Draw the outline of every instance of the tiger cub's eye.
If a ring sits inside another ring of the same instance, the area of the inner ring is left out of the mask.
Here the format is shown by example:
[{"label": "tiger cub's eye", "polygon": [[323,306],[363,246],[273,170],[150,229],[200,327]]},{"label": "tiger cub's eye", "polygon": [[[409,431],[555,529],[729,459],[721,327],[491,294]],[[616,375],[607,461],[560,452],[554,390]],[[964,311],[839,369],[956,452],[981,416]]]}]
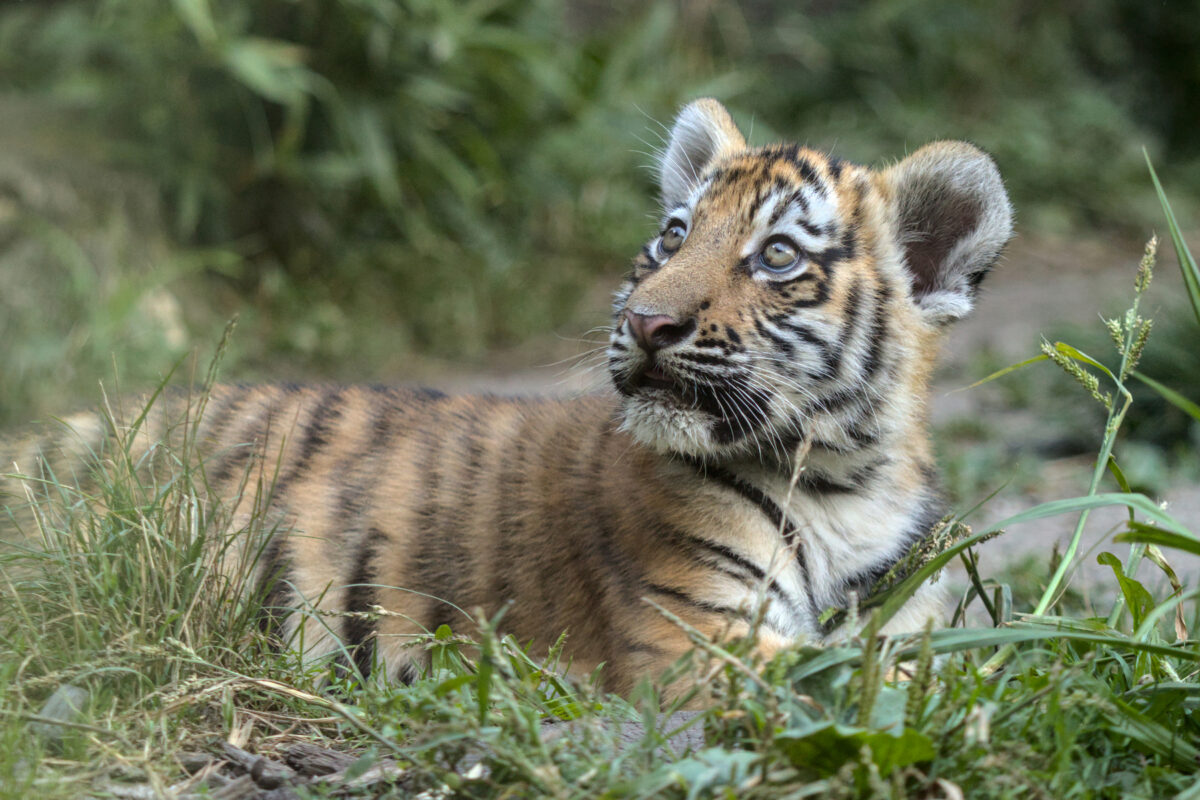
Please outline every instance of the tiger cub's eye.
[{"label": "tiger cub's eye", "polygon": [[789,240],[782,238],[777,238],[769,241],[763,249],[760,255],[760,260],[763,266],[769,270],[780,272],[789,269],[796,264],[799,257],[798,248]]},{"label": "tiger cub's eye", "polygon": [[686,237],[686,228],[681,221],[673,219],[669,222],[667,227],[661,235],[660,244],[661,249],[664,254],[672,254],[678,250]]}]

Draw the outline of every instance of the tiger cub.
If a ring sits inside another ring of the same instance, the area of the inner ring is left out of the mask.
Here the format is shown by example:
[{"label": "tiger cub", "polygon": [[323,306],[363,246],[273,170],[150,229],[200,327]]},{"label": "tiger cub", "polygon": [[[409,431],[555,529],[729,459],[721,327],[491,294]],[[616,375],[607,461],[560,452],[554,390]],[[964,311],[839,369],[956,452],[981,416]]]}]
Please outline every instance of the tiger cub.
[{"label": "tiger cub", "polygon": [[[662,222],[615,296],[608,359],[613,391],[570,399],[446,396],[433,391],[359,386],[216,386],[196,431],[210,488],[243,517],[263,505],[245,487],[268,486],[267,506],[282,524],[261,554],[257,571],[281,634],[311,657],[351,658],[362,672],[410,681],[426,667],[424,649],[411,646],[415,636],[442,626],[466,629],[472,609],[502,615],[504,630],[545,650],[565,631],[573,666],[586,673],[602,663],[605,688],[627,694],[640,679],[657,676],[689,649],[689,638],[660,608],[715,639],[746,634],[759,613],[758,647],[765,655],[796,641],[823,639],[822,612],[870,586],[943,516],[927,428],[928,383],[939,343],[951,322],[968,313],[980,282],[1011,235],[1011,208],[991,158],[965,142],[936,142],[879,172],[790,144],[750,148],[720,103],[703,98],[681,110],[660,163]],[[913,630],[943,613],[940,590],[926,586],[889,625],[891,630]],[[150,447],[149,433],[180,412],[179,403],[159,402],[140,435]],[[319,615],[313,612],[366,612],[378,604],[390,614]],[[77,427],[105,435],[95,416]]]}]

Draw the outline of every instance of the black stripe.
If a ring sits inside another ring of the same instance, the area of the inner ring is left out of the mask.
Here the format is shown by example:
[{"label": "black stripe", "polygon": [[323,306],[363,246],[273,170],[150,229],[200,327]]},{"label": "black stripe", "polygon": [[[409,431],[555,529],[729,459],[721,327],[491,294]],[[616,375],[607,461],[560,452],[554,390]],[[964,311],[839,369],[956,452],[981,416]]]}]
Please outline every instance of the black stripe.
[{"label": "black stripe", "polygon": [[258,625],[261,632],[269,634],[277,631],[284,617],[289,613],[292,602],[292,588],[290,584],[291,560],[286,551],[283,533],[275,532],[259,556],[262,565],[260,577],[256,589],[256,595],[261,598],[261,605],[258,612]]},{"label": "black stripe", "polygon": [[[808,608],[814,622],[819,615],[812,589],[805,545],[798,526],[786,516],[785,511],[758,488],[719,467],[689,458],[688,462],[698,469],[702,477],[714,479],[756,505],[778,530],[782,530],[785,544],[794,549],[804,585],[805,597]],[[761,569],[727,548],[706,542],[709,547],[727,551],[727,557],[736,557],[740,566],[744,566],[761,581],[766,576]],[[772,588],[779,588],[772,579]]]},{"label": "black stripe", "polygon": [[515,574],[514,567],[520,559],[518,542],[527,539],[529,516],[526,512],[528,505],[522,491],[528,484],[526,469],[526,452],[530,443],[536,441],[535,424],[530,415],[522,414],[514,435],[500,446],[510,443],[511,449],[503,461],[503,469],[498,477],[500,496],[496,509],[495,541],[497,545],[491,553],[492,563],[490,571],[492,575],[489,588],[490,594],[502,603],[516,599],[517,595],[510,579]]},{"label": "black stripe", "polygon": [[[793,309],[814,307],[828,302],[830,295],[830,275],[831,271],[826,264],[823,268],[824,275],[818,281],[816,285],[816,293],[814,297],[803,299],[795,299],[789,301]],[[802,276],[807,276],[817,280],[816,276],[811,276],[810,273],[802,273]]]},{"label": "black stripe", "polygon": [[878,430],[867,430],[859,426],[859,422],[844,427],[844,433],[860,447],[867,447],[879,444],[880,440],[880,435]]},{"label": "black stripe", "polygon": [[863,376],[867,378],[873,377],[878,370],[881,363],[883,346],[888,337],[888,311],[887,304],[891,298],[891,289],[885,286],[877,292],[875,313],[868,334],[868,351],[863,363],[862,372]]},{"label": "black stripe", "polygon": [[650,592],[668,597],[685,605],[705,612],[735,617],[750,622],[749,612],[738,608],[719,605],[696,598],[681,590],[671,587],[654,583],[644,583],[642,587],[643,591]]},{"label": "black stripe", "polygon": [[856,279],[851,285],[848,291],[845,305],[844,320],[835,357],[832,362],[835,374],[840,373],[845,351],[856,333],[862,312],[863,298],[862,283],[861,279]]},{"label": "black stripe", "polygon": [[[655,538],[675,544],[683,554],[699,567],[710,569],[739,582],[751,589],[756,589],[752,582],[761,581],[761,577],[756,578],[755,573],[762,577],[762,571],[754,564],[730,549],[723,546],[684,532],[677,528],[667,525],[660,525],[655,532]],[[767,591],[794,609],[794,605],[773,580]],[[700,555],[701,550],[709,555],[708,559]]]},{"label": "black stripe", "polygon": [[789,332],[802,341],[818,349],[821,366],[818,371],[807,371],[806,374],[815,379],[829,379],[836,375],[841,356],[841,347],[835,347],[807,326],[784,318],[778,320],[771,318],[774,323]]},{"label": "black stripe", "polygon": [[756,487],[740,479],[722,468],[692,460],[693,465],[700,469],[704,477],[714,479],[729,488],[739,493],[746,499],[758,506],[776,528],[780,527],[786,517],[783,510],[763,492]]},{"label": "black stripe", "polygon": [[866,387],[860,384],[855,384],[836,391],[809,404],[805,410],[810,413],[824,412],[828,413],[841,410],[852,404],[865,401]]},{"label": "black stripe", "polygon": [[[355,565],[346,594],[345,611],[355,614],[366,614],[377,601],[375,587],[371,585],[376,577],[375,563],[387,538],[379,529],[373,527],[362,537],[355,559]],[[376,647],[377,621],[353,617],[346,617],[343,624],[342,639],[351,654],[360,674],[364,679],[370,675]]]},{"label": "black stripe", "polygon": [[[771,194],[770,189],[759,189],[746,214],[745,218],[752,221],[757,215],[763,205]],[[776,220],[774,212],[770,224],[773,225]]]},{"label": "black stripe", "polygon": [[327,443],[332,426],[338,421],[343,413],[341,403],[344,389],[338,386],[326,389],[312,413],[302,433],[298,453],[287,472],[273,487],[273,497],[282,498],[292,482],[301,476],[308,467],[313,458]]},{"label": "black stripe", "polygon": [[377,471],[374,463],[380,455],[389,449],[400,428],[401,409],[397,404],[394,390],[384,387],[373,387],[371,391],[374,405],[370,427],[370,438],[365,449],[351,453],[338,467],[335,477],[350,476],[341,487],[335,506],[337,525],[344,530],[352,529],[368,510],[365,500],[376,485]]},{"label": "black stripe", "polygon": [[[738,581],[751,590],[756,590],[765,583],[768,593],[786,605],[795,614],[799,615],[800,610],[793,599],[785,592],[774,578],[767,582],[765,572],[757,565],[726,546],[671,528],[663,537],[692,552],[706,552],[718,562],[713,563],[702,558],[696,558],[697,563],[721,573]],[[730,568],[729,564],[739,567],[741,571]]]},{"label": "black stripe", "polygon": [[731,351],[732,347],[730,343],[719,339],[709,338],[706,337],[697,339],[692,342],[692,346],[702,349],[713,349],[720,350],[723,354],[727,354]]},{"label": "black stripe", "polygon": [[[782,198],[776,205],[768,221],[768,227],[774,227],[782,216],[784,212],[788,209],[792,201],[791,197],[787,198]],[[799,191],[792,196],[798,195]]]},{"label": "black stripe", "polygon": [[788,340],[784,337],[768,329],[762,320],[756,316],[754,320],[755,328],[761,337],[768,339],[789,358],[795,356],[795,348],[792,342]]},{"label": "black stripe", "polygon": [[462,532],[452,523],[448,524],[449,515],[443,500],[443,477],[441,467],[446,441],[441,435],[447,426],[447,419],[439,417],[431,421],[422,440],[423,456],[417,470],[420,482],[412,519],[414,526],[412,537],[418,544],[412,563],[412,574],[419,590],[432,597],[428,620],[428,630],[432,633],[443,625],[453,628],[460,620],[451,604],[463,603],[463,572],[469,568],[466,551],[458,539]]},{"label": "black stripe", "polygon": [[[745,387],[738,393],[721,393],[718,387],[693,384],[691,388],[696,406],[715,417],[709,434],[719,443],[728,444],[739,439],[750,437],[762,428],[769,418],[771,395],[764,390],[756,387]],[[719,402],[722,397],[726,404]]]},{"label": "black stripe", "polygon": [[722,355],[703,353],[697,353],[684,351],[676,354],[678,358],[695,363],[700,364],[722,366],[728,366],[728,359]]},{"label": "black stripe", "polygon": [[845,164],[844,160],[836,157],[830,156],[827,162],[828,168],[831,176],[835,182],[840,180],[842,171]]},{"label": "black stripe", "polygon": [[846,228],[841,238],[837,245],[823,251],[809,254],[809,261],[825,269],[836,263],[854,258],[857,252],[857,240],[851,228]]},{"label": "black stripe", "polygon": [[795,204],[799,206],[801,213],[806,214],[809,212],[809,205],[802,189],[793,192],[787,201],[787,205]]},{"label": "black stripe", "polygon": [[802,473],[797,483],[797,487],[811,494],[848,494],[860,491],[860,487],[852,484],[840,482],[824,474],[809,469]]},{"label": "black stripe", "polygon": [[211,465],[206,470],[205,478],[212,484],[219,484],[225,482],[237,472],[245,468],[247,462],[260,446],[265,446],[265,440],[277,408],[277,397],[268,396],[263,404],[238,433],[230,437],[232,441],[223,447]]},{"label": "black stripe", "polygon": [[430,615],[427,629],[429,634],[436,633],[439,628],[444,625],[453,630],[455,624],[459,619],[456,609],[452,608],[451,601],[449,601],[439,599],[434,601]]},{"label": "black stripe", "polygon": [[203,424],[201,437],[216,441],[221,439],[235,412],[247,398],[247,392],[238,387],[231,387],[215,406],[207,407],[204,411],[202,422]]},{"label": "black stripe", "polygon": [[818,439],[812,440],[812,448],[815,449],[825,450],[843,456],[852,454],[861,449],[859,446],[846,446]]},{"label": "black stripe", "polygon": [[818,237],[824,236],[827,232],[826,228],[821,226],[816,225],[803,218],[796,220],[809,236]]},{"label": "black stripe", "polygon": [[792,144],[779,148],[778,157],[790,161],[798,170],[804,182],[813,186],[822,194],[827,193],[824,184],[812,163],[807,157],[801,155],[799,146]]}]

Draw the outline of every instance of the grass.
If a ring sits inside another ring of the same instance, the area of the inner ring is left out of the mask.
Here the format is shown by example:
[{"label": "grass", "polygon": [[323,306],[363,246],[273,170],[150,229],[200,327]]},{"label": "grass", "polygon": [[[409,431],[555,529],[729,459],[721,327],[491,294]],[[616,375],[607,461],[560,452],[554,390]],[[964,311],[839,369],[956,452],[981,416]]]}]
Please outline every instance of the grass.
[{"label": "grass", "polygon": [[[714,700],[691,724],[703,730],[703,745],[678,754],[663,749],[677,722],[649,685],[628,699],[605,696],[588,683],[569,683],[483,619],[471,641],[434,630],[420,643],[433,652],[431,671],[409,687],[367,684],[270,648],[255,623],[256,599],[245,589],[250,567],[216,568],[238,541],[268,534],[259,518],[234,531],[220,504],[206,498],[203,472],[185,436],[140,462],[121,438],[96,455],[98,478],[85,491],[49,474],[35,503],[37,547],[8,544],[0,558],[0,797],[76,797],[113,781],[165,790],[183,777],[176,755],[227,738],[267,754],[299,738],[364,754],[364,763],[388,754],[409,767],[412,788],[451,789],[467,797],[1089,797],[1191,798],[1200,758],[1200,659],[1198,590],[1179,586],[1165,552],[1200,552],[1200,538],[1143,496],[1128,492],[1117,433],[1133,399],[1127,388],[1144,339],[1138,309],[1149,282],[1152,254],[1142,263],[1131,310],[1110,324],[1120,363],[1113,370],[1065,343],[1048,344],[1034,361],[1055,361],[1108,418],[1087,495],[1043,504],[980,530],[944,550],[856,614],[859,636],[837,647],[794,646],[766,664],[755,662],[744,642],[725,647],[698,639],[697,657],[678,667],[698,671]],[[1054,515],[1079,515],[1113,504],[1128,509],[1127,551],[1099,556],[1112,569],[1112,604],[1098,610],[1081,603],[1068,582],[1077,559],[1076,541],[1032,583],[1026,574],[989,574],[988,554],[975,546],[1002,529]],[[959,610],[986,623],[882,640],[873,633],[913,589],[954,559],[964,562],[970,580]],[[468,774],[455,767],[467,756],[480,757],[487,770]],[[73,692],[78,713],[53,711]],[[555,736],[560,724],[572,724],[570,735]],[[1103,494],[1106,479],[1122,491]]]}]

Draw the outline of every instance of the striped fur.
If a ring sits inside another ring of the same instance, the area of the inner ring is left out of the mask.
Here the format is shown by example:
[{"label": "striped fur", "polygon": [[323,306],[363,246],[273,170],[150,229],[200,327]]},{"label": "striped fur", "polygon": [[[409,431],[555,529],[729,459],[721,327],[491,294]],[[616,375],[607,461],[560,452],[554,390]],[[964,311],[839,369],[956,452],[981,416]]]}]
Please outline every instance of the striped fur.
[{"label": "striped fur", "polygon": [[[885,171],[875,171],[788,144],[749,149],[721,105],[704,99],[683,109],[662,162],[663,231],[644,247],[615,299],[608,363],[616,392],[570,399],[519,399],[364,386],[216,386],[196,432],[211,490],[229,502],[236,521],[253,512],[256,500],[239,487],[263,485],[282,530],[266,546],[258,568],[272,619],[311,658],[348,652],[360,669],[407,680],[424,668],[424,651],[408,646],[416,633],[469,624],[462,611],[504,612],[504,628],[544,649],[566,630],[570,657],[582,673],[603,662],[607,688],[628,693],[639,679],[656,676],[688,650],[688,638],[647,599],[715,639],[746,633],[760,599],[767,600],[758,643],[763,652],[824,635],[817,616],[884,572],[944,514],[925,423],[929,374],[948,322],[968,312],[979,282],[1010,235],[1012,212],[989,157],[963,143],[935,143]],[[941,611],[939,592],[927,587],[893,622],[892,629],[914,628]],[[140,435],[145,450],[188,401],[178,398],[158,404]],[[762,253],[775,242],[797,258],[786,270],[768,268]],[[670,319],[652,346],[632,327],[635,319]],[[316,617],[293,609],[363,612],[377,605],[395,614]],[[106,435],[93,416],[80,418],[91,439]]]}]

